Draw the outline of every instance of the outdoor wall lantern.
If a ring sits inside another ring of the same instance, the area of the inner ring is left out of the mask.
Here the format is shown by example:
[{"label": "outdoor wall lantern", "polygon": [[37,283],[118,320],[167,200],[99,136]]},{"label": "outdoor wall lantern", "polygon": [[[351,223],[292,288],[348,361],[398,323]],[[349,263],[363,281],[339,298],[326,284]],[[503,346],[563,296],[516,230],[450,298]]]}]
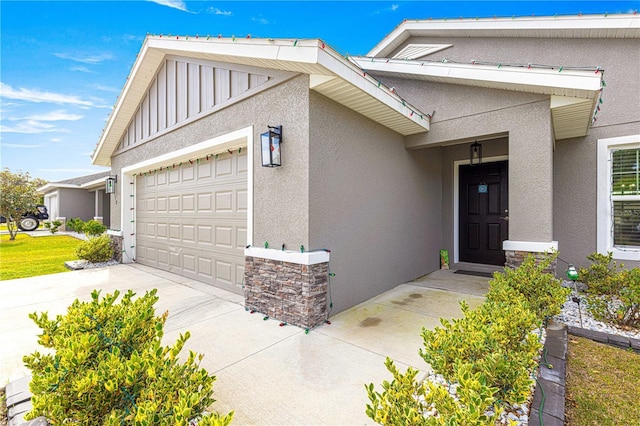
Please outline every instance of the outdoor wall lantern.
[{"label": "outdoor wall lantern", "polygon": [[281,154],[282,132],[282,125],[277,126],[268,126],[269,131],[261,134],[261,141],[262,163],[262,167],[277,167],[281,166]]},{"label": "outdoor wall lantern", "polygon": [[471,166],[476,165],[480,165],[482,162],[482,145],[476,141],[474,143],[470,145],[470,164]]},{"label": "outdoor wall lantern", "polygon": [[107,194],[111,194],[115,193],[117,179],[117,175],[113,175],[115,176],[108,176],[106,179],[106,184],[105,191]]}]

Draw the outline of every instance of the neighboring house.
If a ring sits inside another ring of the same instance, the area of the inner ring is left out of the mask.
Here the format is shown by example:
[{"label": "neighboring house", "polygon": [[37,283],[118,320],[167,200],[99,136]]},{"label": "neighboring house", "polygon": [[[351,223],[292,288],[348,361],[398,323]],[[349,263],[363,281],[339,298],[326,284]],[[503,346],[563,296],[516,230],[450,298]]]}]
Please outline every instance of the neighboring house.
[{"label": "neighboring house", "polygon": [[[447,250],[454,268],[469,268],[472,264],[517,265],[526,254],[558,249],[562,261],[582,264],[589,253],[612,251],[618,259],[640,261],[640,167],[640,15],[404,21],[365,57],[344,57],[319,40],[246,39],[148,36],[94,153],[93,164],[111,167],[119,182],[112,207],[110,235],[122,244],[125,262],[132,260],[245,294],[246,307],[307,328],[321,323],[333,305],[334,313],[440,267],[439,250]],[[281,167],[261,167],[261,143],[270,126],[282,126]],[[470,166],[471,157],[481,157],[481,164]]]},{"label": "neighboring house", "polygon": [[38,189],[38,192],[44,196],[44,203],[48,209],[50,220],[60,220],[64,221],[74,218],[79,218],[85,221],[94,219],[100,221],[106,226],[110,226],[110,194],[105,194],[105,182],[110,172],[107,171],[78,177],[56,182],[51,182]]}]

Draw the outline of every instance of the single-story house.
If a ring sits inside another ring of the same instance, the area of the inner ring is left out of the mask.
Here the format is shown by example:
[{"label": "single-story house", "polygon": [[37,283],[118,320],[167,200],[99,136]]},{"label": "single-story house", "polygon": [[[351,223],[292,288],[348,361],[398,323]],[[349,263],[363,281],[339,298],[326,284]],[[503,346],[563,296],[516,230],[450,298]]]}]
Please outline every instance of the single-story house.
[{"label": "single-story house", "polygon": [[59,220],[63,222],[73,218],[79,218],[84,221],[93,220],[99,221],[108,227],[110,223],[110,207],[111,197],[106,193],[106,180],[111,171],[106,171],[77,177],[55,182],[50,182],[38,189],[38,193],[44,196],[44,203],[48,210],[50,221]]},{"label": "single-story house", "polygon": [[[314,327],[327,317],[389,289],[440,268],[440,250],[446,250],[452,267],[465,268],[478,264],[515,266],[527,255],[559,249],[561,262],[584,264],[589,253],[613,251],[615,258],[640,262],[640,15],[612,15],[404,21],[363,57],[345,57],[320,40],[147,36],[92,157],[94,165],[109,166],[117,179],[117,191],[112,195],[110,235],[122,245],[123,262],[135,261],[244,294],[247,308],[304,327]],[[262,167],[273,160],[281,167]],[[558,263],[559,275],[567,267]]]}]

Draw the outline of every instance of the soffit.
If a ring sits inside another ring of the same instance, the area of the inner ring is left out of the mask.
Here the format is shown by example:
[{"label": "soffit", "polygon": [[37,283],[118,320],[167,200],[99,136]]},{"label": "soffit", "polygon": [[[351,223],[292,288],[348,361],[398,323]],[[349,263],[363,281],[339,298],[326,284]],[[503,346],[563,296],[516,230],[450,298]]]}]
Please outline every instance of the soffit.
[{"label": "soffit", "polygon": [[550,17],[528,17],[506,18],[431,20],[405,20],[370,51],[366,56],[383,57],[388,57],[407,40],[412,37],[454,38],[463,37],[489,38],[494,37],[519,38],[590,38],[595,39],[618,38],[640,38],[640,15],[593,15]]},{"label": "soffit", "polygon": [[92,157],[93,164],[110,165],[110,157],[136,111],[164,58],[170,55],[196,59],[230,63],[311,75],[310,88],[362,114],[403,135],[408,135],[428,131],[429,123],[425,115],[390,91],[380,87],[377,81],[319,40],[227,39],[185,38],[170,38],[158,36],[148,36],[132,69],[130,75],[109,119]]},{"label": "soffit", "polygon": [[358,57],[352,59],[360,66],[374,75],[460,85],[547,95],[551,97],[550,107],[554,126],[554,135],[557,140],[587,135],[600,93],[602,73],[592,71],[569,69],[561,71],[555,69],[516,67],[502,67],[483,65],[412,61],[384,60],[373,58]]}]

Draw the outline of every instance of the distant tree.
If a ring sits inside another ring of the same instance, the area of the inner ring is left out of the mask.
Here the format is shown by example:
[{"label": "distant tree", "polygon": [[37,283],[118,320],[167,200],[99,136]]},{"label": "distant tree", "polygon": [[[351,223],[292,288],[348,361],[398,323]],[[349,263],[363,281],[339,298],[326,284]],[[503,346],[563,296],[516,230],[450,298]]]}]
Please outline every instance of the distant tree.
[{"label": "distant tree", "polygon": [[41,199],[37,192],[38,188],[46,184],[46,181],[38,178],[32,178],[28,172],[20,172],[12,173],[9,168],[4,168],[0,173],[0,215],[6,219],[8,228],[10,235],[10,240],[15,240],[18,229],[18,221],[25,212],[32,211]]}]

